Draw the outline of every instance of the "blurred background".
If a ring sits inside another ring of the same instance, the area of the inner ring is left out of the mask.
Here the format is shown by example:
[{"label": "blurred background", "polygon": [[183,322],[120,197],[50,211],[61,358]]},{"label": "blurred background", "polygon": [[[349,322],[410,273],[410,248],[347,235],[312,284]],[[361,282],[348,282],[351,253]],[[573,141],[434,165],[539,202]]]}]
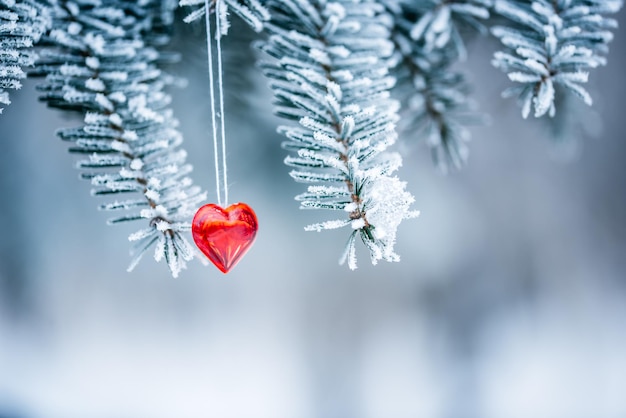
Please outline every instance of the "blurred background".
[{"label": "blurred background", "polygon": [[[332,213],[299,211],[293,196],[305,189],[290,179],[269,103],[271,95],[254,64],[254,52],[247,44],[255,35],[238,23],[225,42],[228,152],[231,201],[245,201],[256,210],[261,225],[255,246],[229,276],[195,262],[177,279],[171,279],[166,267],[146,257],[133,274],[125,271],[130,260],[127,235],[141,225],[106,226],[107,213],[97,212],[98,199],[90,197],[88,182],[79,181],[73,158],[53,133],[59,127],[80,125],[80,119],[46,107],[37,101],[36,80],[29,80],[0,118],[0,418],[626,418],[626,172],[625,107],[626,33],[621,28],[612,44],[608,66],[592,72],[593,110],[582,107],[570,114],[577,123],[560,141],[551,140],[545,125],[522,120],[514,101],[499,99],[507,78],[489,65],[495,42],[480,38],[470,45],[469,61],[462,66],[470,74],[480,108],[491,115],[492,125],[473,129],[469,166],[444,177],[433,166],[424,143],[406,135],[395,148],[404,153],[404,166],[399,174],[414,195],[422,217],[403,223],[398,234],[399,263],[371,266],[365,251],[359,252],[359,269],[353,272],[336,264],[348,234],[344,231],[304,233],[303,225],[333,217]],[[170,70],[189,79],[189,88],[173,92],[175,112],[180,120],[196,181],[214,194],[205,46],[200,27],[179,26],[171,48],[183,53],[183,62]]]}]

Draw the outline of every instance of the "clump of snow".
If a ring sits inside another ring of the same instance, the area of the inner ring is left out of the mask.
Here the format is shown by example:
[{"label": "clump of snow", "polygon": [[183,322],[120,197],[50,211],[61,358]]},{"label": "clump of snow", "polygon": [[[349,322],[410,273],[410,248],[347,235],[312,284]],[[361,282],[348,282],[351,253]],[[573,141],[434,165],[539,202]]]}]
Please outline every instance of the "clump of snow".
[{"label": "clump of snow", "polygon": [[372,261],[375,262],[380,259],[384,259],[388,261],[394,261],[398,258],[394,251],[397,229],[402,221],[408,219],[419,217],[419,211],[415,211],[411,210],[411,206],[414,202],[414,198],[406,189],[406,182],[402,182],[396,177],[383,176],[370,183],[367,192],[368,200],[364,205],[367,215],[367,220],[372,227],[371,231],[374,238],[382,249],[382,254],[374,256],[372,253]]}]

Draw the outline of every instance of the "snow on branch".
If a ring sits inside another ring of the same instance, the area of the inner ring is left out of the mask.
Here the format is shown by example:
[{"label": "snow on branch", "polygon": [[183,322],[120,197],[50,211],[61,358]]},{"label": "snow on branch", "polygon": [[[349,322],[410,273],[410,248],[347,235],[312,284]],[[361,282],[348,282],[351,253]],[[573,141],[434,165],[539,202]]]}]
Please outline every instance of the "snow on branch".
[{"label": "snow on branch", "polygon": [[[7,89],[20,89],[22,85],[20,80],[26,77],[23,67],[32,67],[37,57],[31,48],[38,42],[44,32],[50,27],[51,21],[47,8],[34,1],[27,0],[23,1],[7,0],[0,0],[0,106],[11,104]],[[0,115],[4,109],[0,107]]]},{"label": "snow on branch", "polygon": [[160,1],[152,1],[137,8],[132,2],[110,1],[105,5],[94,1],[54,3],[54,25],[45,40],[53,46],[42,51],[36,74],[47,76],[40,89],[43,93],[42,99],[54,107],[79,111],[84,114],[84,126],[76,128],[60,129],[58,136],[71,144],[69,151],[86,156],[76,164],[83,172],[82,176],[93,184],[92,194],[100,196],[131,196],[110,201],[101,205],[101,209],[124,213],[110,220],[111,224],[134,220],[144,220],[146,227],[130,235],[129,239],[136,243],[134,258],[129,269],[134,268],[146,250],[155,246],[155,260],[165,259],[173,276],[177,276],[196,252],[182,234],[190,229],[190,219],[196,208],[205,197],[188,176],[193,167],[185,163],[186,153],[180,147],[183,139],[169,105],[170,97],[164,90],[174,79],[161,71],[156,64],[166,57],[146,42],[163,41],[153,31],[163,16]]},{"label": "snow on branch", "polygon": [[496,0],[494,8],[495,12],[509,19],[517,27],[499,26],[492,28],[492,33],[505,45],[505,50],[496,52],[492,62],[494,66],[507,73],[509,79],[520,85],[507,89],[502,95],[506,97],[517,97],[522,109],[523,118],[527,118],[533,108],[535,118],[547,114],[554,117],[556,110],[555,102],[556,89],[561,87],[579,97],[588,105],[592,104],[592,97],[582,85],[588,81],[589,70],[605,64],[608,44],[614,38],[611,30],[617,28],[617,21],[603,15],[615,13],[622,7],[622,0],[535,0],[531,2],[510,0]]},{"label": "snow on branch", "polygon": [[[228,16],[229,10],[233,10],[238,16],[249,24],[256,32],[260,32],[263,28],[264,22],[269,20],[270,16],[266,8],[262,5],[260,0],[208,0],[210,12],[215,12],[216,8],[216,2],[220,1],[224,3],[219,9],[221,14],[220,18],[222,23],[222,35],[225,35],[229,26]],[[184,21],[188,23],[201,18],[205,16],[207,0],[179,0],[179,6],[186,6],[196,8],[185,17]]]},{"label": "snow on branch", "polygon": [[381,3],[365,0],[271,0],[265,2],[273,19],[265,25],[270,38],[258,46],[275,61],[260,64],[275,95],[275,110],[278,115],[298,123],[278,128],[289,139],[283,146],[296,154],[286,157],[285,163],[294,168],[290,175],[297,181],[311,184],[305,193],[297,196],[302,208],[335,210],[343,213],[340,219],[310,225],[306,229],[312,231],[345,227],[352,229],[342,260],[352,269],[356,269],[355,242],[358,235],[369,250],[372,262],[376,264],[379,260],[394,261],[400,259],[394,250],[397,229],[402,220],[418,216],[410,207],[415,199],[405,190],[406,184],[392,175],[401,165],[400,155],[386,151],[396,140],[395,126],[398,120],[398,103],[390,98],[389,91],[396,82],[387,69],[394,45],[390,40],[390,19]]}]

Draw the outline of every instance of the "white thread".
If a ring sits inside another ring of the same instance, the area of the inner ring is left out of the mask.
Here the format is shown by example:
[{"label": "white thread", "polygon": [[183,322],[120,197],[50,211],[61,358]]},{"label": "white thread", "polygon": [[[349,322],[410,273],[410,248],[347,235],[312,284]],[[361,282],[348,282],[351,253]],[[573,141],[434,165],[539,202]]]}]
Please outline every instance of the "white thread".
[{"label": "white thread", "polygon": [[[213,137],[216,184],[217,200],[218,205],[222,206],[220,178],[220,167],[219,151],[215,104],[216,100],[214,86],[213,63],[213,58],[211,37],[210,10],[209,0],[205,0],[205,15],[208,57],[211,109],[211,118]],[[220,38],[221,38],[220,12],[221,0],[216,0],[216,7],[215,11],[216,19],[216,45],[218,56],[218,89],[220,104],[221,135],[222,153],[223,186],[224,194],[224,206],[227,205],[228,197],[227,169],[226,160],[226,144],[225,133],[224,110],[221,46]]]},{"label": "white thread", "polygon": [[222,32],[221,31],[221,14],[222,0],[216,0],[216,9],[215,13],[216,19],[216,40],[218,59],[218,80],[220,107],[221,133],[222,137],[222,155],[224,198],[224,205],[228,206],[228,185],[227,174],[226,151],[225,124],[224,98],[223,91],[223,73],[222,66],[221,43]]}]

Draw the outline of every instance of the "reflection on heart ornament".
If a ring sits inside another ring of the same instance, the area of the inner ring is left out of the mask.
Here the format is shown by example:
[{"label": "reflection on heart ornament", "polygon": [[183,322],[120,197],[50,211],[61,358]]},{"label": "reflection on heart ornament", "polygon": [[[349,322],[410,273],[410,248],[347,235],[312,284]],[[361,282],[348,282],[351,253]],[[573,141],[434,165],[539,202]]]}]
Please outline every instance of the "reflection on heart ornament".
[{"label": "reflection on heart ornament", "polygon": [[211,261],[218,269],[225,273],[232,269],[249,249],[254,241],[258,228],[257,218],[253,210],[246,203],[235,203],[224,209],[215,204],[208,204],[201,207],[194,216],[192,224],[192,234],[194,241],[198,247]]}]

